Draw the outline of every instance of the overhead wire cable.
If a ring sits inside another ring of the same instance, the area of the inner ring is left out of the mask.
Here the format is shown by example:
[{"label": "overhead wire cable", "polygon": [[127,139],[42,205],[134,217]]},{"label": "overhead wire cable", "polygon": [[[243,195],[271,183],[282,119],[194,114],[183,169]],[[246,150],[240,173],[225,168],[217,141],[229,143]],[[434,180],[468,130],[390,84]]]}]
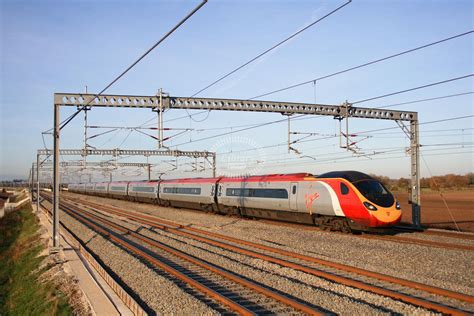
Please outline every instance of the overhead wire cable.
[{"label": "overhead wire cable", "polygon": [[[239,129],[240,130],[231,131],[215,135],[213,135],[196,139],[186,142],[175,145],[173,146],[178,146],[191,143],[198,142],[200,141],[214,138],[228,135],[256,128],[274,124],[276,123],[285,122],[287,121],[286,117],[285,119],[275,120],[277,121],[272,121],[245,128]],[[301,114],[303,115],[301,115],[295,117],[300,117],[305,115]]]},{"label": "overhead wire cable", "polygon": [[[333,14],[345,6],[349,4],[352,0],[350,0],[345,3],[322,17],[296,32],[256,56],[229,72],[219,78],[193,94],[189,97],[191,98],[201,93],[233,74],[261,57],[265,55],[306,30]],[[203,111],[196,113],[190,114],[188,110],[189,109],[185,109],[187,115],[186,117],[195,122],[201,122],[205,121],[209,117],[211,110]],[[200,120],[197,120],[192,117],[202,113],[207,113],[206,117]]]},{"label": "overhead wire cable", "polygon": [[117,136],[122,130],[118,129],[119,130],[116,130],[114,134],[99,146],[99,147],[103,147],[105,144],[109,143],[112,139],[113,138]]},{"label": "overhead wire cable", "polygon": [[[345,151],[343,152],[334,152],[326,154],[321,154],[321,156],[328,156],[334,155],[331,157],[325,157],[322,159],[317,159],[313,163],[331,161],[344,160],[352,158],[359,158],[359,156],[355,156],[349,152]],[[378,155],[397,154],[400,152],[406,152],[406,147],[399,147],[391,149],[389,147],[388,150],[371,152],[361,155],[362,156],[373,156]],[[439,148],[423,150],[426,152],[440,151],[453,150],[458,150],[468,148],[472,148],[474,143],[470,142],[472,143],[468,143],[469,147],[463,147]],[[278,161],[278,163],[267,164],[269,165],[279,165],[295,160],[300,160],[300,158],[279,158],[281,159],[268,160],[271,161]],[[301,164],[310,164],[310,162],[301,162]],[[456,146],[461,146],[461,144],[457,144]],[[377,150],[384,149],[382,148]]]},{"label": "overhead wire cable", "polygon": [[419,50],[442,43],[451,40],[467,35],[472,34],[474,30],[466,32],[453,36],[440,40],[430,43],[407,50],[388,56],[368,62],[326,75],[306,81],[295,84],[282,88],[258,95],[246,100],[252,100],[273,94],[295,88],[301,86],[319,81],[341,74],[345,73],[384,61],[413,52]]},{"label": "overhead wire cable", "polygon": [[130,130],[129,132],[123,140],[119,145],[119,146],[116,147],[119,148],[120,148],[125,142],[131,134],[133,131],[134,130]]},{"label": "overhead wire cable", "polygon": [[[456,97],[465,95],[474,94],[474,92],[469,91],[469,92],[458,93],[456,94],[446,95],[425,99],[409,101],[380,107],[376,108],[384,108],[393,107],[401,105],[404,105],[429,101],[442,99]],[[200,129],[196,129],[196,131],[205,131],[234,128],[253,126],[258,127],[265,126],[264,123],[257,123],[255,124],[235,125],[226,127],[206,128]],[[313,116],[299,115],[291,119],[293,120],[303,120],[315,118]],[[188,114],[184,116],[181,116],[164,122],[168,122],[181,119],[188,118]],[[269,121],[277,123],[284,121],[282,120],[278,120],[276,121]],[[195,114],[203,113],[208,111],[203,111]]]},{"label": "overhead wire cable", "polygon": [[[299,162],[298,165],[319,165],[329,163],[353,162],[361,161],[360,157],[350,156],[344,156],[346,157],[325,158],[324,160],[316,161]],[[449,155],[454,154],[461,154],[472,153],[472,151],[460,151],[462,152],[456,151],[457,152],[444,152],[432,154],[428,154],[424,156],[428,156]],[[395,159],[406,158],[406,155],[399,155],[397,156],[383,156],[379,158],[369,158],[372,160],[380,160]],[[283,162],[281,163],[274,163],[264,166],[267,167],[271,166],[273,167],[278,166],[285,165],[288,163]],[[365,155],[362,155],[362,157],[369,156],[373,157],[373,154],[369,154]],[[393,155],[398,153],[390,153],[387,155]],[[461,147],[456,149],[462,149]]]},{"label": "overhead wire cable", "polygon": [[158,140],[158,137],[157,137],[153,135],[151,135],[142,131],[138,129],[132,129],[135,130],[137,132],[150,137],[151,138],[156,139],[154,140]]},{"label": "overhead wire cable", "polygon": [[[119,75],[113,80],[103,89],[97,94],[95,94],[95,98],[99,97],[103,93],[107,90],[135,66],[145,57],[158,46],[175,31],[193,15],[203,6],[207,3],[207,0],[202,0],[202,2],[196,7],[186,16],[177,24],[169,31],[157,42],[151,47],[128,67]],[[87,103],[80,108],[74,113],[60,124],[60,130],[64,127],[86,107],[95,99],[91,98]]]},{"label": "overhead wire cable", "polygon": [[429,98],[412,101],[399,103],[395,104],[387,105],[388,106],[376,107],[379,108],[387,108],[394,107],[402,105],[406,105],[424,102],[429,101],[439,100],[442,99],[454,97],[467,95],[472,94],[474,94],[474,92],[470,91],[470,92],[461,93],[448,95],[436,97]]},{"label": "overhead wire cable", "polygon": [[399,91],[382,95],[352,102],[351,103],[352,105],[370,101],[391,96],[400,94],[417,90],[442,84],[459,80],[465,79],[474,76],[474,74],[469,74],[467,75],[466,75],[449,79],[432,83],[412,88]]},{"label": "overhead wire cable", "polygon": [[[265,149],[277,147],[286,146],[287,142],[280,143],[269,145],[258,147],[231,152],[227,152],[219,153],[219,155],[250,151],[262,149]],[[423,122],[419,123],[419,125],[433,124],[443,122],[457,120],[474,117],[474,115],[455,117],[445,119]],[[353,134],[363,134],[372,132],[388,130],[399,129],[399,126],[390,127],[356,132]],[[337,137],[338,136],[330,136],[314,139],[308,140],[304,140],[299,143],[302,143],[312,142],[316,141],[329,139]]]},{"label": "overhead wire cable", "polygon": [[[444,129],[426,130],[420,130],[420,133],[434,133],[443,132],[456,131],[473,130],[474,128],[468,127],[469,128],[464,128],[448,129]],[[389,132],[385,133],[372,133],[375,135],[391,135],[394,133],[392,132]],[[403,131],[400,131],[400,133],[403,133]]]},{"label": "overhead wire cable", "polygon": [[102,132],[91,136],[87,137],[88,140],[94,138],[113,132],[120,129],[121,128],[114,128],[112,129],[111,129],[107,131]]},{"label": "overhead wire cable", "polygon": [[[345,156],[338,155],[333,157],[327,157],[323,159],[306,161],[302,161],[298,162],[298,166],[305,165],[319,165],[328,163],[361,162],[360,158],[365,157],[371,160],[381,160],[394,159],[407,158],[406,154],[401,156],[397,154],[399,152],[391,151],[384,153],[370,153],[359,156],[355,156],[353,155],[347,156],[348,153],[343,153]],[[277,162],[268,164],[263,164],[261,168],[265,168],[279,166],[287,166],[289,161],[281,160],[281,162]],[[472,151],[458,151],[454,152],[446,152],[424,155],[428,156],[455,154],[459,154],[472,153]],[[459,150],[464,148],[448,148],[440,149],[424,150],[427,151],[434,151],[455,150]],[[384,155],[379,158],[370,158],[379,155]],[[262,164],[255,160],[254,164],[257,165]],[[391,156],[396,155],[398,156]]]},{"label": "overhead wire cable", "polygon": [[[306,157],[313,158],[313,160],[322,161],[318,158],[332,155],[339,154],[354,156],[351,152],[346,151],[342,152],[337,152],[323,153],[317,152],[313,153],[309,153],[305,156],[297,157],[285,157],[267,160],[264,162],[274,161],[280,162],[299,161]],[[373,153],[380,154],[384,154],[394,152],[406,152],[406,146],[401,147],[396,147],[374,148],[365,148],[364,150],[369,154]],[[466,143],[451,144],[444,145],[442,146],[447,148],[428,149],[424,151],[430,151],[447,150],[456,149],[471,148],[474,143],[470,142]],[[317,148],[326,148],[333,147],[333,145],[326,146],[322,146]],[[283,155],[272,155],[272,157],[276,156],[277,157]],[[314,159],[315,156],[318,159]]]},{"label": "overhead wire cable", "polygon": [[[248,130],[252,129],[266,126],[287,121],[287,118],[268,122],[245,128],[237,130],[209,136],[196,139],[186,142],[175,145],[174,146],[186,145],[192,143],[198,142],[200,141],[228,135]],[[355,134],[367,133],[377,131],[389,130],[393,129],[397,129],[400,127],[396,126],[394,127],[384,128],[366,131],[358,132]],[[469,116],[464,116],[433,121],[434,122],[442,122],[451,120],[456,119],[460,119],[472,117],[474,115],[467,115]],[[293,120],[298,118],[302,119],[301,117],[306,116],[302,114],[294,117]],[[311,116],[310,118],[321,118],[324,116]],[[309,141],[315,141],[313,140],[303,140],[302,143]],[[424,123],[419,123],[420,125],[430,123],[428,122]],[[327,139],[327,137],[317,139]],[[331,136],[332,138],[337,136]],[[287,145],[287,142],[283,143]]]},{"label": "overhead wire cable", "polygon": [[261,57],[280,46],[291,39],[295,37],[304,31],[310,28],[323,20],[341,9],[353,1],[350,0],[335,9],[303,28],[281,41],[259,54],[233,70],[222,76],[210,84],[196,92],[190,97],[193,97],[199,94],[208,89],[229,76],[243,68]]}]

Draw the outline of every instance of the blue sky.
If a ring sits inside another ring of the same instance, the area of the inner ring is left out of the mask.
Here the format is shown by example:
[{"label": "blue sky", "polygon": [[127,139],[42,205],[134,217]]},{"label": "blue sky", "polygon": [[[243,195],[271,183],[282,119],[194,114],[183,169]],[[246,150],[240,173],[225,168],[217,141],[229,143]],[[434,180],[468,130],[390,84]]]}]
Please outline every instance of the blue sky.
[{"label": "blue sky", "polygon": [[[52,127],[52,100],[54,92],[83,92],[87,84],[89,93],[99,91],[197,5],[197,1],[11,1],[1,0],[0,179],[25,178],[37,149],[44,148],[40,132]],[[473,1],[401,1],[355,1],[331,16],[232,76],[199,95],[203,97],[248,98],[282,87],[314,78],[474,29]],[[224,74],[340,5],[345,1],[211,1],[107,92],[113,94],[154,95],[160,87],[174,96],[189,96]],[[166,127],[194,129],[166,143],[184,150],[215,150],[224,154],[218,157],[219,172],[228,173],[242,168],[261,173],[271,173],[304,171],[316,174],[331,170],[352,169],[394,177],[409,176],[409,161],[402,148],[409,144],[401,130],[394,129],[372,133],[369,138],[358,143],[361,152],[372,156],[358,158],[339,148],[339,137],[329,137],[339,131],[336,121],[329,117],[316,117],[292,122],[292,131],[320,134],[308,138],[309,142],[294,144],[303,155],[288,154],[284,143],[287,137],[287,123],[280,123],[201,141],[197,139],[238,129],[240,125],[263,123],[282,119],[282,115],[239,112],[213,112],[195,117],[200,123],[187,118],[166,122]],[[474,38],[472,34],[422,50],[318,82],[316,87],[309,85],[264,97],[269,100],[333,104],[354,101],[473,73]],[[473,172],[473,132],[474,122],[472,118],[420,125],[423,152],[422,175]],[[474,94],[395,107],[400,110],[418,111],[420,123],[473,114]],[[474,82],[471,78],[361,104],[367,107],[377,107],[421,99],[474,91]],[[150,110],[96,109],[89,112],[89,125],[137,126],[155,116]],[[99,148],[126,148],[156,149],[156,141],[138,133],[121,130],[89,140],[89,144]],[[62,131],[61,148],[82,148],[82,113]],[[150,159],[155,165],[154,176],[163,171],[169,176],[209,176],[209,171],[193,173],[184,158],[178,170],[170,171],[170,164]],[[349,122],[351,133],[396,126],[395,122],[353,119]],[[114,178],[144,178],[143,171],[115,171]],[[186,116],[181,109],[165,112],[165,120]],[[121,161],[146,162],[142,157],[122,158]],[[67,117],[74,109],[62,108],[61,117]],[[92,177],[99,182],[104,174],[95,171]],[[46,135],[46,146],[51,147],[51,137]],[[88,129],[89,135],[105,131]],[[256,147],[269,147],[261,150],[248,150]],[[77,172],[70,180],[78,181]]]}]

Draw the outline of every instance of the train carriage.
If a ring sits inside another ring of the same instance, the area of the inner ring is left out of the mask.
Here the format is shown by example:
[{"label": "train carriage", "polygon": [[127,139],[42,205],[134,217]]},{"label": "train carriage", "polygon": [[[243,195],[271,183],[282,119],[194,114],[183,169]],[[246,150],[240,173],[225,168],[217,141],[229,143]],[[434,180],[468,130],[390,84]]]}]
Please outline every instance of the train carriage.
[{"label": "train carriage", "polygon": [[312,223],[312,219],[308,212],[301,212],[297,207],[297,182],[302,180],[310,174],[300,173],[298,174],[281,174],[231,178],[221,178],[218,186],[217,199],[220,213],[225,213],[238,214],[246,216],[268,218],[305,223]]},{"label": "train carriage", "polygon": [[91,195],[95,193],[95,184],[93,183],[88,183],[86,184],[85,185],[84,190],[85,190],[84,192]]},{"label": "train carriage", "polygon": [[85,193],[86,191],[86,184],[80,183],[82,184],[77,184],[75,191],[78,193]]},{"label": "train carriage", "polygon": [[[93,194],[101,195],[99,187],[107,188],[109,197],[159,203],[160,205],[203,210],[252,217],[268,218],[292,222],[315,224],[325,229],[347,232],[372,228],[397,225],[401,219],[400,204],[381,182],[363,173],[354,171],[337,171],[315,176],[307,173],[283,174],[228,178],[224,177],[214,178],[194,178],[167,180],[156,182],[116,182],[96,184]],[[86,189],[85,184],[69,185],[71,192],[85,193]],[[88,193],[93,184],[87,184]]]},{"label": "train carriage", "polygon": [[130,200],[155,203],[159,203],[158,194],[159,186],[159,182],[130,182],[128,189],[128,196]]},{"label": "train carriage", "polygon": [[78,183],[80,184],[73,184],[68,186],[69,190],[70,191],[76,193],[85,193],[85,184]]},{"label": "train carriage", "polygon": [[99,196],[106,197],[108,193],[108,189],[109,183],[104,182],[102,183],[96,183],[95,186],[94,193]]},{"label": "train carriage", "polygon": [[108,188],[108,196],[111,196],[117,198],[123,199],[127,199],[128,189],[128,182],[110,182]]},{"label": "train carriage", "polygon": [[77,185],[75,184],[68,184],[68,191],[70,192],[74,192]]},{"label": "train carriage", "polygon": [[159,195],[160,203],[164,205],[178,207],[198,209],[209,211],[216,211],[217,209],[215,202],[215,186],[218,178],[193,178],[189,179],[162,180],[159,185]]}]

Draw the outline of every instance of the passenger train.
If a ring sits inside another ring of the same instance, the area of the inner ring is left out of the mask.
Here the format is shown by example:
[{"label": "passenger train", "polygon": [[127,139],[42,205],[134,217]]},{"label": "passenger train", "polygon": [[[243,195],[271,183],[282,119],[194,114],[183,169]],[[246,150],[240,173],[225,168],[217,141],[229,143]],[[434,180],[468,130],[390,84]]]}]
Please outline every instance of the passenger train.
[{"label": "passenger train", "polygon": [[153,203],[164,206],[195,209],[222,214],[229,214],[257,218],[266,218],[290,222],[314,224],[324,229],[346,232],[352,232],[396,225],[401,221],[401,211],[400,204],[381,182],[363,173],[355,171],[335,171],[316,176],[307,173],[285,174],[277,174],[242,177],[192,178],[141,182],[120,182],[69,184],[68,191],[78,193]]}]

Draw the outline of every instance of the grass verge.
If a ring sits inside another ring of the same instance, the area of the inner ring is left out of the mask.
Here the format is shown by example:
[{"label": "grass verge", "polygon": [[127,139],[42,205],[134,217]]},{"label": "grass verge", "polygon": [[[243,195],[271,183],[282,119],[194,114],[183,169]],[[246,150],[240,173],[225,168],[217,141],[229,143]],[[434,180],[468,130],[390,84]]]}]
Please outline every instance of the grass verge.
[{"label": "grass verge", "polygon": [[0,221],[0,315],[72,315],[72,310],[68,304],[68,298],[50,281],[41,279],[41,275],[51,268],[43,263],[45,256],[39,255],[45,248],[45,244],[40,238],[37,219],[32,212],[31,205],[28,204],[18,211],[8,213]]}]

